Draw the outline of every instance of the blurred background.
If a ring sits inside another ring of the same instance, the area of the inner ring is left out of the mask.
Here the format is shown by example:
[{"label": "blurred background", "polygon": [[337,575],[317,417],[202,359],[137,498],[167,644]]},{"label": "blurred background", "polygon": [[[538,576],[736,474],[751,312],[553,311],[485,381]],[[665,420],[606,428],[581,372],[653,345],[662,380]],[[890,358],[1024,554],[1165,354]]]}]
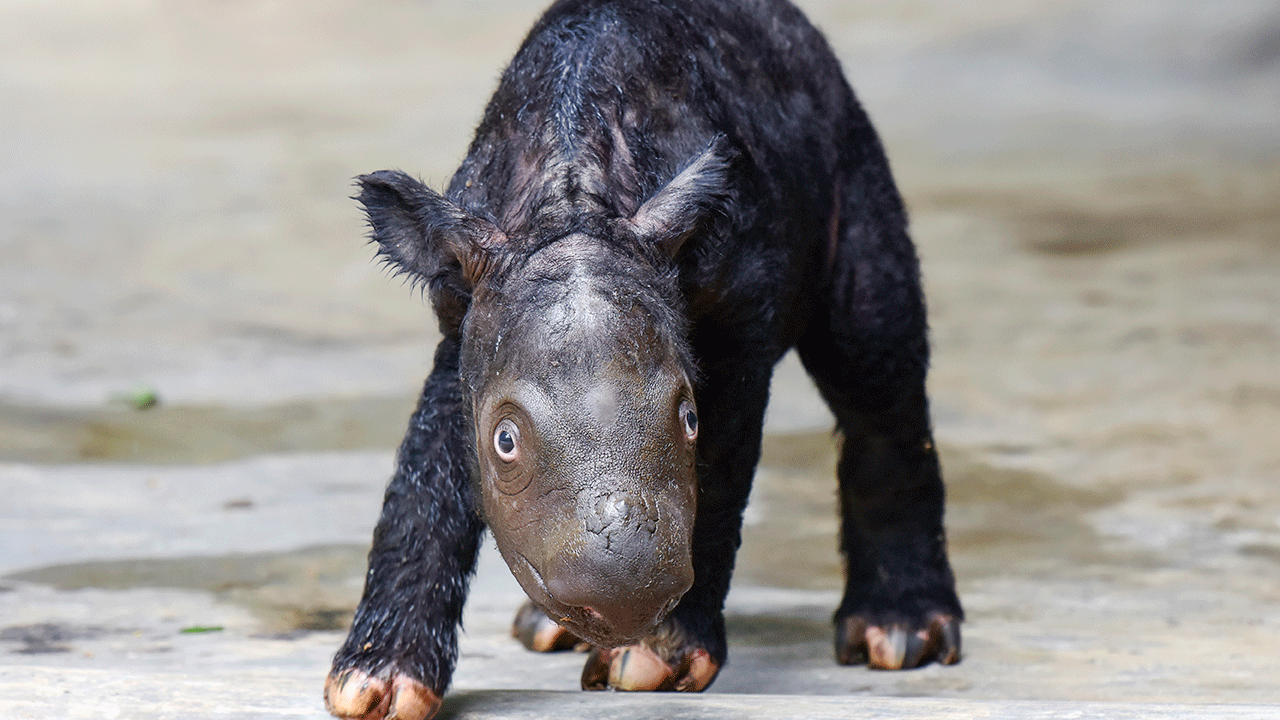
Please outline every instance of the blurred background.
[{"label": "blurred background", "polygon": [[[780,367],[737,583],[761,592],[731,595],[730,643],[745,647],[715,688],[726,691],[1209,702],[1280,702],[1280,346],[1280,6],[1263,0],[1040,0],[798,2],[829,38],[884,140],[911,214],[930,303],[934,359],[930,388],[951,498],[948,521],[954,563],[970,616],[961,666],[890,675],[831,666],[827,621],[839,587],[830,419],[792,359]],[[8,0],[0,5],[0,493],[0,686],[47,688],[7,707],[13,713],[64,708],[59,681],[92,688],[95,671],[179,672],[207,680],[210,708],[228,684],[318,709],[318,684],[359,592],[363,556],[391,460],[437,341],[434,318],[421,297],[374,262],[350,183],[361,172],[400,167],[441,189],[462,155],[496,78],[544,4],[517,0],[328,2],[85,0],[74,4]],[[500,563],[493,568],[493,610],[471,626],[474,641],[498,644],[513,595]],[[499,682],[465,645],[459,683],[524,687],[544,681],[533,671]],[[576,669],[555,680],[575,687]]]}]

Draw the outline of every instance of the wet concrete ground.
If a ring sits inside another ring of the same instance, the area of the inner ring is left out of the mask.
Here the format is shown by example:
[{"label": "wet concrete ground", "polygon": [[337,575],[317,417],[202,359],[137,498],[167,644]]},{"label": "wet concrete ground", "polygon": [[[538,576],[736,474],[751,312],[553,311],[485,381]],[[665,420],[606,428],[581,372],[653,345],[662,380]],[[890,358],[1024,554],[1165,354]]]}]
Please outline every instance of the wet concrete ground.
[{"label": "wet concrete ground", "polygon": [[[828,621],[839,592],[830,420],[792,360],[781,367],[729,611],[730,663],[707,697],[647,698],[575,693],[581,656],[530,656],[506,635],[520,591],[494,552],[486,555],[475,583],[449,717],[1230,717],[1273,717],[1280,709],[1280,132],[1280,14],[1268,3],[1187,4],[1014,1],[982,4],[805,2],[830,36],[887,143],[911,211],[929,293],[935,362],[930,385],[950,501],[946,524],[967,618],[963,663],[894,674],[833,665]],[[440,185],[457,159],[496,75],[541,5],[497,0],[477,3],[182,4],[81,2],[75,9],[14,2],[0,12],[0,338],[0,608],[0,715],[7,717],[324,717],[319,687],[359,592],[364,554],[392,457],[435,339],[428,310],[372,262],[348,188],[353,174],[399,166]],[[160,404],[138,411],[118,399],[145,385]]]}]

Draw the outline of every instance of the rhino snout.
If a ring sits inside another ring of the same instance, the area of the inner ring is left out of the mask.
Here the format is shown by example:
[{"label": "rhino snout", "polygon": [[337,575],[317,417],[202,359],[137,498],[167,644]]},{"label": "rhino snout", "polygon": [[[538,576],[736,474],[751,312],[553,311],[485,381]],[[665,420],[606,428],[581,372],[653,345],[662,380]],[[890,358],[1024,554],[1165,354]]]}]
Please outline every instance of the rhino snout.
[{"label": "rhino snout", "polygon": [[666,524],[657,522],[657,509],[653,502],[628,494],[611,494],[588,506],[585,530],[548,559],[539,573],[551,607],[551,614],[594,644],[609,647],[633,641],[656,627],[694,582],[688,529],[684,523]]}]

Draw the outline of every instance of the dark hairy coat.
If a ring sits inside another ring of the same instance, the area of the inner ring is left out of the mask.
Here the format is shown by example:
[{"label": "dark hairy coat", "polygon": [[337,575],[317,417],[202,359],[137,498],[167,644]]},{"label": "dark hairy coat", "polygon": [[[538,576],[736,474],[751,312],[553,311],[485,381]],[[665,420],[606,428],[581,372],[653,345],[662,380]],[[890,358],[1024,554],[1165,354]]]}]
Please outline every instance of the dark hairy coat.
[{"label": "dark hairy coat", "polygon": [[[787,0],[560,0],[538,21],[503,74],[465,158],[441,196],[399,172],[374,173],[361,179],[361,194],[381,255],[427,287],[445,337],[401,450],[374,542],[364,600],[334,665],[378,672],[392,665],[441,694],[452,675],[458,625],[483,526],[471,485],[477,474],[470,406],[495,371],[481,341],[535,322],[572,275],[569,263],[528,274],[530,259],[570,238],[588,237],[602,252],[574,257],[590,269],[590,292],[632,301],[648,342],[673,347],[694,386],[704,433],[697,445],[697,516],[692,549],[696,580],[670,617],[720,664],[726,657],[722,611],[759,444],[772,367],[786,351],[796,347],[845,434],[841,463],[842,539],[849,579],[837,622],[928,624],[931,613],[961,618],[941,529],[943,494],[924,393],[928,356],[925,310],[914,247],[881,144],[825,40]],[[604,337],[596,348],[571,343],[564,352],[603,358],[628,343]],[[502,323],[471,311],[479,305],[503,308]]]}]

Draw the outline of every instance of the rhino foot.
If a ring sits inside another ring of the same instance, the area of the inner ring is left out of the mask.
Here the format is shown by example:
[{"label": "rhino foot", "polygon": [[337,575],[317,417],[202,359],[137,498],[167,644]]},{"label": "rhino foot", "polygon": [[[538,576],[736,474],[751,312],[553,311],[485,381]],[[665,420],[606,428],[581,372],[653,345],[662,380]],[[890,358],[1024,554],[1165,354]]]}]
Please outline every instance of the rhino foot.
[{"label": "rhino foot", "polygon": [[524,647],[534,652],[554,652],[570,650],[586,652],[590,645],[550,618],[531,601],[526,601],[517,612],[512,628],[512,636],[521,642]]},{"label": "rhino foot", "polygon": [[538,652],[552,652],[568,650],[590,651],[583,670],[581,683],[584,690],[657,691],[699,692],[709,686],[719,672],[720,666],[706,649],[689,640],[674,620],[668,619],[651,635],[634,644],[610,649],[592,646],[555,622],[531,602],[526,602],[517,613],[513,622],[512,635],[527,649]]},{"label": "rhino foot", "polygon": [[712,683],[720,670],[720,665],[704,647],[688,639],[679,624],[669,618],[651,635],[634,644],[610,649],[596,647],[590,650],[582,675],[582,687],[586,690],[659,691],[701,692]]},{"label": "rhino foot", "polygon": [[844,665],[866,664],[869,668],[893,670],[919,667],[934,661],[945,665],[957,663],[960,659],[960,619],[948,614],[936,613],[915,624],[899,622],[873,622],[860,615],[852,615],[839,619],[836,625],[835,648],[837,663]]},{"label": "rhino foot", "polygon": [[427,720],[436,714],[441,704],[441,698],[415,679],[393,670],[374,676],[354,667],[341,670],[335,669],[326,680],[324,695],[327,710],[336,717],[364,720]]}]

